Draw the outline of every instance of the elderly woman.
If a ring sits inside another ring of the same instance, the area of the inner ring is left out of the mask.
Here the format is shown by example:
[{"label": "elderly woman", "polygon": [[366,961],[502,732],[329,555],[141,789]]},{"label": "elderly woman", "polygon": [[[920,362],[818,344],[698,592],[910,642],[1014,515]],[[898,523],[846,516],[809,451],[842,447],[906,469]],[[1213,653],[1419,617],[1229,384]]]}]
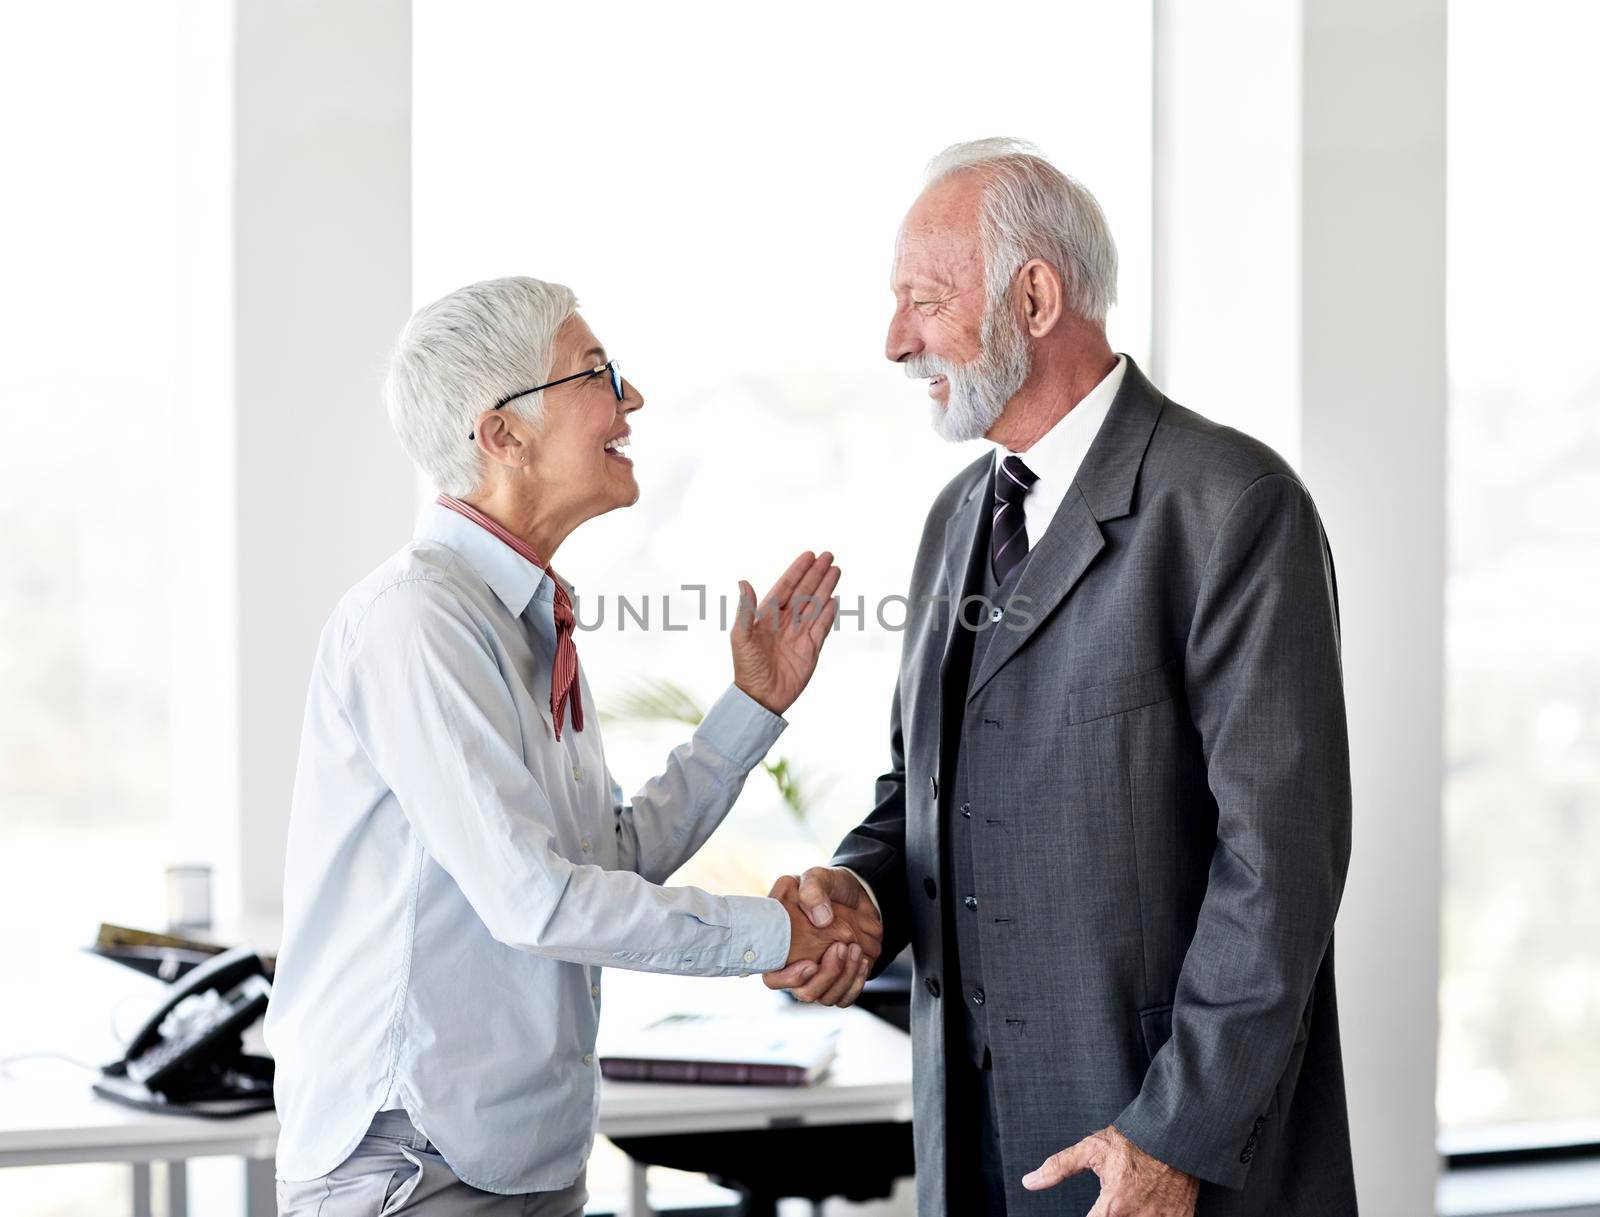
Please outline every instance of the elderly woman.
[{"label": "elderly woman", "polygon": [[783,714],[807,684],[834,616],[832,555],[801,554],[759,605],[744,582],[732,642],[734,681],[658,777],[626,804],[607,767],[596,712],[577,654],[570,594],[549,564],[582,523],[639,498],[627,445],[632,414],[644,404],[581,317],[569,289],[523,277],[470,285],[417,312],[403,332],[385,388],[390,417],[409,456],[443,492],[423,512],[413,540],[345,595],[322,632],[313,669],[287,846],[284,935],[266,1033],[277,1063],[279,1207],[283,1215],[579,1214],[597,1104],[595,1048],[602,966],[709,976],[765,972],[824,957],[865,969],[882,941],[877,921],[848,909],[821,930],[794,903],[661,886],[709,837],[784,726]]}]

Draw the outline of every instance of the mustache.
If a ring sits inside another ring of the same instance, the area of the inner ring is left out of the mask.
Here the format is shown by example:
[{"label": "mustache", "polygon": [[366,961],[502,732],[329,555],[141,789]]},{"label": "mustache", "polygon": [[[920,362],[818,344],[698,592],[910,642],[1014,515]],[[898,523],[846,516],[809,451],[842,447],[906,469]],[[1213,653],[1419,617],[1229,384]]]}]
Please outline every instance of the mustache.
[{"label": "mustache", "polygon": [[913,379],[922,379],[938,375],[950,379],[956,366],[941,358],[928,353],[924,353],[906,358],[902,365],[906,376]]}]

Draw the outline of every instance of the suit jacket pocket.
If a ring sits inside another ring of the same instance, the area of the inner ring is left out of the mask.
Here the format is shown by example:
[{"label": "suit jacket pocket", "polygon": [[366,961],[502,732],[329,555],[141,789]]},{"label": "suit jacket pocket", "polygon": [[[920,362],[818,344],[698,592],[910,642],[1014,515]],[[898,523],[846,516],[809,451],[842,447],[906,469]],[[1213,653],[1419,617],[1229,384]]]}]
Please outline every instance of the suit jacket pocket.
[{"label": "suit jacket pocket", "polygon": [[1181,676],[1178,660],[1172,659],[1158,667],[1097,685],[1068,692],[1068,723],[1078,723],[1111,716],[1165,701],[1177,695],[1181,685]]},{"label": "suit jacket pocket", "polygon": [[1172,1005],[1168,1004],[1139,1011],[1138,1015],[1142,1037],[1148,1060],[1152,1060],[1157,1053],[1170,1037],[1172,1030]]}]

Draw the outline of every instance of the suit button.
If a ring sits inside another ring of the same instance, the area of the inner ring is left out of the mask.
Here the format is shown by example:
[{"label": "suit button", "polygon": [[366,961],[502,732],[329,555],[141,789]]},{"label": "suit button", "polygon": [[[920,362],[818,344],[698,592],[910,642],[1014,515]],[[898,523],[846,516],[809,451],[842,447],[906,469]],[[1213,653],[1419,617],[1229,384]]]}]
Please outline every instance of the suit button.
[{"label": "suit button", "polygon": [[929,775],[928,784],[930,797],[936,800],[938,796],[938,785],[936,776]]},{"label": "suit button", "polygon": [[930,900],[937,898],[937,887],[935,881],[930,877],[925,877],[923,885],[925,893]]},{"label": "suit button", "polygon": [[960,810],[962,817],[970,819],[972,815],[972,811],[970,802],[964,802],[961,806]]},{"label": "suit button", "polygon": [[975,895],[968,894],[964,899],[963,903],[968,910],[976,910],[978,906],[978,901]]},{"label": "suit button", "polygon": [[934,998],[940,997],[940,984],[937,978],[931,976],[926,979],[925,984],[928,993]]},{"label": "suit button", "polygon": [[984,990],[981,987],[974,989],[972,996],[973,1003],[978,1006],[982,1006],[985,1003],[986,997]]}]

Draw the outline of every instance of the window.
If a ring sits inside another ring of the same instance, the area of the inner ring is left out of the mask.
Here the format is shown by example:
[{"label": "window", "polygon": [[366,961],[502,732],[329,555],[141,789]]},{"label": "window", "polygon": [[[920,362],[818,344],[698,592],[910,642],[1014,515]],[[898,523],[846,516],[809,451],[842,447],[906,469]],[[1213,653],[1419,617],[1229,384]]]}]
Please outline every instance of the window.
[{"label": "window", "polygon": [[1541,0],[1516,6],[1458,0],[1450,5],[1448,219],[1450,426],[1445,899],[1439,1113],[1446,1135],[1497,1125],[1564,1120],[1600,1122],[1600,792],[1600,642],[1595,605],[1600,586],[1600,350],[1595,341],[1594,283],[1600,276],[1600,169],[1588,153],[1600,91],[1588,54],[1600,37],[1600,12],[1582,0]]},{"label": "window", "polygon": [[[0,523],[6,570],[0,594],[0,962],[8,978],[59,973],[104,919],[160,928],[165,908],[163,867],[174,860],[169,836],[171,656],[168,535],[173,480],[177,259],[177,5],[73,0],[55,5],[7,6],[0,21],[0,109],[10,116],[0,148],[8,171],[0,257],[6,276],[0,315],[7,357],[0,369]],[[126,1205],[128,1168],[110,1165],[0,1171],[0,1211],[46,1214],[114,1211]],[[6,1002],[0,1010],[0,1056],[106,1041],[108,1009],[62,997],[58,1003]],[[31,1060],[10,1066],[79,1082],[70,1064]]]},{"label": "window", "polygon": [[158,925],[165,907],[162,871],[168,852],[170,609],[166,594],[175,383],[177,234],[175,7],[76,2],[6,11],[0,107],[29,121],[8,124],[5,152],[12,182],[0,244],[7,280],[0,307],[8,357],[0,373],[0,531],[6,538],[7,577],[0,585],[0,668],[7,694],[0,706],[0,800],[4,807],[4,848],[0,848],[0,930],[11,945],[55,935],[80,946],[93,936],[95,916]]}]

